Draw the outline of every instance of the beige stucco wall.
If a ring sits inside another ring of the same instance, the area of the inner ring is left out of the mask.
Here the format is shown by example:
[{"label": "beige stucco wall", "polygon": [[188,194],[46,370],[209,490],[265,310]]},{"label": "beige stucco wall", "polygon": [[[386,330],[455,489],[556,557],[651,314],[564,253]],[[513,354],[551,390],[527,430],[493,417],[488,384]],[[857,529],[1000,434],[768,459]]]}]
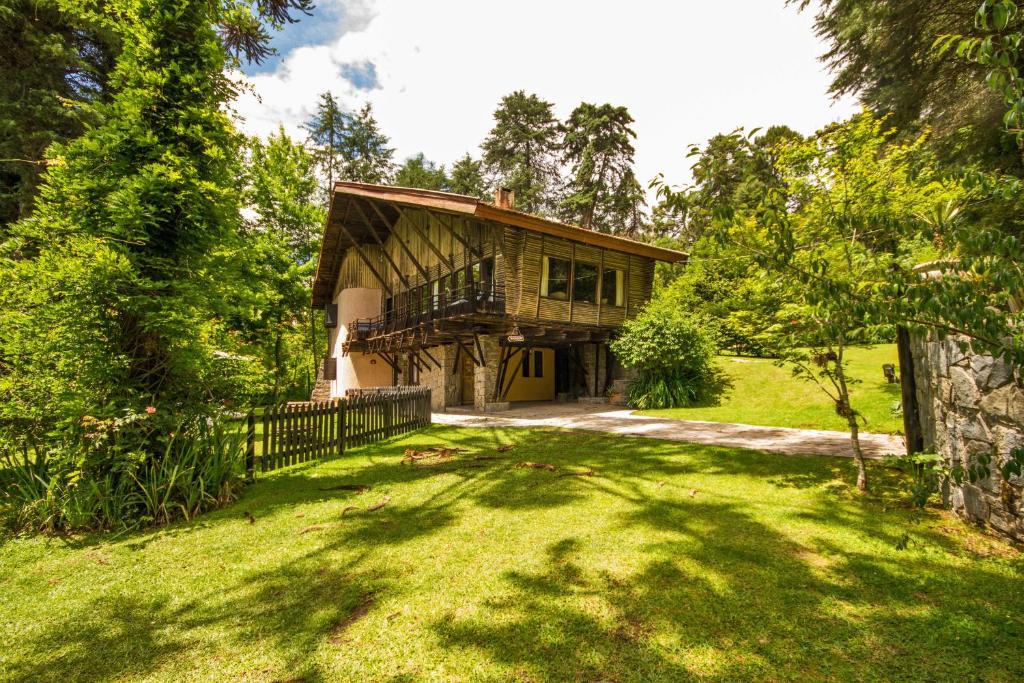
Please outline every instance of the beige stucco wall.
[{"label": "beige stucco wall", "polygon": [[342,346],[348,335],[348,325],[357,318],[370,318],[381,314],[382,290],[367,288],[345,288],[336,293],[335,302],[338,306],[339,325],[331,334],[331,355],[337,358],[337,379],[331,382],[331,397],[344,397],[346,389],[385,386],[390,386],[393,380],[391,367],[381,358],[375,354],[364,354],[357,352],[344,356]]}]

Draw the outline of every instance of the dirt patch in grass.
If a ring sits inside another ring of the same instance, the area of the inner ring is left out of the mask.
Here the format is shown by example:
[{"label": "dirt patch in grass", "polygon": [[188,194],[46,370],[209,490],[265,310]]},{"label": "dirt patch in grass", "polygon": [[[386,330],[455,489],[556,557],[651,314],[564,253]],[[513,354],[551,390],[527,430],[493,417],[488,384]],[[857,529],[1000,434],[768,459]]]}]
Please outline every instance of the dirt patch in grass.
[{"label": "dirt patch in grass", "polygon": [[350,613],[342,620],[336,624],[332,630],[329,642],[335,645],[339,645],[347,642],[346,633],[350,627],[368,615],[375,603],[375,593],[370,592],[363,595],[360,601]]}]

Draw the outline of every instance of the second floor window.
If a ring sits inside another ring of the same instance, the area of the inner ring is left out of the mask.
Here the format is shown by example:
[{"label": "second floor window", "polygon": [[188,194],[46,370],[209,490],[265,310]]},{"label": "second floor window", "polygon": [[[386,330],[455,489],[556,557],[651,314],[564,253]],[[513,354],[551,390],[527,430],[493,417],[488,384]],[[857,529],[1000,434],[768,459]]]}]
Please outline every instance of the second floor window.
[{"label": "second floor window", "polygon": [[598,266],[592,264],[576,261],[573,279],[573,301],[593,304],[597,303]]},{"label": "second floor window", "polygon": [[622,270],[605,268],[602,272],[601,287],[601,304],[620,307],[624,305],[624,274]]},{"label": "second floor window", "polygon": [[568,300],[569,288],[570,264],[569,260],[555,257],[543,256],[542,263],[541,296],[561,300]]}]

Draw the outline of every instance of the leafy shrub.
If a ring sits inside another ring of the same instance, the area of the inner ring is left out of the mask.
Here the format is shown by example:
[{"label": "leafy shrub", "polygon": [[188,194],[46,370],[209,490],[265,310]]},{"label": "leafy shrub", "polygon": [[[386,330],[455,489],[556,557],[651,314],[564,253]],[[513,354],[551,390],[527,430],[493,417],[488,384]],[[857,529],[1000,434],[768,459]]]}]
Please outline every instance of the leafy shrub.
[{"label": "leafy shrub", "polygon": [[625,366],[639,370],[639,377],[628,387],[628,399],[631,406],[639,409],[684,407],[706,399],[710,396],[714,382],[713,359],[717,350],[711,335],[699,321],[679,310],[663,306],[649,306],[636,318],[625,323],[621,334],[611,344],[612,352]]},{"label": "leafy shrub", "polygon": [[[63,443],[63,450],[37,451],[15,447],[10,440],[0,441],[0,518],[11,531],[43,531],[111,529],[129,528],[147,524],[165,524],[179,518],[187,520],[204,511],[232,502],[241,488],[244,472],[244,438],[239,432],[226,429],[221,423],[206,418],[180,424],[165,437],[146,426],[149,416],[130,415],[114,420],[83,419],[80,443]],[[140,435],[161,445],[157,456],[148,456],[139,448]]]}]

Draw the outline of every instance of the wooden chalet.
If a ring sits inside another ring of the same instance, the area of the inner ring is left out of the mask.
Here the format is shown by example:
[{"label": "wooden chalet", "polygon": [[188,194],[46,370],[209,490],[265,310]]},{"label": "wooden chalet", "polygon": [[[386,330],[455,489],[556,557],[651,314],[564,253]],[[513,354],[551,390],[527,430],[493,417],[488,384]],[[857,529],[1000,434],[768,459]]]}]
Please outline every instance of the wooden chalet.
[{"label": "wooden chalet", "polygon": [[435,409],[468,404],[482,410],[504,408],[509,402],[602,397],[622,374],[606,342],[651,296],[655,261],[681,262],[687,258],[683,253],[568,225],[514,210],[512,192],[499,190],[494,204],[471,197],[442,192],[339,181],[335,185],[313,288],[313,306],[324,308],[329,335],[329,357],[324,362],[316,398],[343,397],[348,389],[396,385],[429,385]]}]

